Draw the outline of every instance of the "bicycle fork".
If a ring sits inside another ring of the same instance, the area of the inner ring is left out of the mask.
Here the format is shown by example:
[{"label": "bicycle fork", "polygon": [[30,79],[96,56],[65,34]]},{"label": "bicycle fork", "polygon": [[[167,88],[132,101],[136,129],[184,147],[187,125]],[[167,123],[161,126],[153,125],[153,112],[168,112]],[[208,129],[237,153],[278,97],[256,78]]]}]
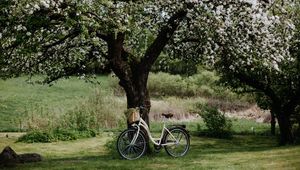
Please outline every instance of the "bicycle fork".
[{"label": "bicycle fork", "polygon": [[140,127],[136,125],[133,126],[136,126],[138,130],[137,129],[137,133],[135,133],[131,142],[130,145],[134,145],[137,139],[140,132]]}]

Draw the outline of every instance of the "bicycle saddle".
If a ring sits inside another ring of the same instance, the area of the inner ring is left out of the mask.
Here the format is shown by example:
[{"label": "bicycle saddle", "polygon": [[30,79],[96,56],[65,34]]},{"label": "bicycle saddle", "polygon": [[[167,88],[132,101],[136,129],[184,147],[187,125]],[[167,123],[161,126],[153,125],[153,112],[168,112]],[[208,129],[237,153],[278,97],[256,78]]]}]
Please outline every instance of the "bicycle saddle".
[{"label": "bicycle saddle", "polygon": [[173,116],[173,114],[171,113],[162,113],[162,117],[163,116],[166,118],[172,118]]}]

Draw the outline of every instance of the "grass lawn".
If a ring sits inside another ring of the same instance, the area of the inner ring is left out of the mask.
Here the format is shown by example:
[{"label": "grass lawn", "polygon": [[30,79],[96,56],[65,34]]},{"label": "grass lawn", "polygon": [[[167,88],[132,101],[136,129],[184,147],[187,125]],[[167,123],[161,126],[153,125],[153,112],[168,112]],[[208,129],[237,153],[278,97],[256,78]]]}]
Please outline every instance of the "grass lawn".
[{"label": "grass lawn", "polygon": [[13,169],[156,169],[160,168],[167,169],[300,169],[300,146],[294,146],[278,147],[275,139],[271,137],[255,136],[236,136],[231,140],[216,139],[192,136],[191,141],[191,148],[189,152],[185,157],[179,158],[173,158],[167,155],[163,149],[159,154],[154,153],[149,156],[145,156],[140,159],[132,161],[122,160],[115,156],[109,154],[105,149],[104,144],[114,136],[119,134],[104,133],[96,138],[82,139],[69,142],[59,142],[42,144],[40,143],[27,144],[23,143],[15,143],[17,135],[9,134],[9,138],[5,138],[5,134],[0,134],[0,147],[1,149],[8,145],[12,146],[17,153],[34,152],[41,153],[44,157],[44,161],[37,163],[29,163],[20,165]]}]

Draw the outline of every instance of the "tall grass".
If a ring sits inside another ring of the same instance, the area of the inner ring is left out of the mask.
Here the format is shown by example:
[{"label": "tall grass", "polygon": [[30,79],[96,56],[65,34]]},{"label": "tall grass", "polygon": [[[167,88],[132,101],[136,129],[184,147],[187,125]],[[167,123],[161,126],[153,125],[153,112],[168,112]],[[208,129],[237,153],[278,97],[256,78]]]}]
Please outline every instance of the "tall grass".
[{"label": "tall grass", "polygon": [[95,89],[95,93],[87,100],[77,107],[72,111],[67,113],[62,120],[64,120],[62,124],[63,127],[68,128],[81,130],[82,129],[94,129],[98,130],[104,128],[109,129],[107,128],[125,127],[125,120],[124,109],[126,108],[125,101],[122,97],[122,99],[114,97],[112,94],[106,95],[99,89]]},{"label": "tall grass", "polygon": [[86,99],[81,99],[80,103],[71,110],[66,112],[65,114],[54,114],[48,111],[50,110],[42,111],[42,108],[40,113],[32,112],[22,119],[24,121],[28,130],[41,130],[54,129],[58,128],[75,130],[82,131],[92,129],[96,130],[121,127],[125,126],[124,108],[126,108],[124,100],[119,99],[107,93],[102,90],[96,88],[93,95]]}]

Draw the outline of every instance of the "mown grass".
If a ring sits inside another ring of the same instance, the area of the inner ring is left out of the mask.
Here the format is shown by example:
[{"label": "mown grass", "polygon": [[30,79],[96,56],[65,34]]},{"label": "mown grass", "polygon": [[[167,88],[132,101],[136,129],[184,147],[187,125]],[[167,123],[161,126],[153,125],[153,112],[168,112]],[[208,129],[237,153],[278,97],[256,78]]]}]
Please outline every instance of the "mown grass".
[{"label": "mown grass", "polygon": [[300,169],[300,146],[292,146],[278,147],[276,141],[272,137],[258,136],[235,136],[230,140],[208,138],[191,136],[191,148],[189,152],[185,157],[179,158],[173,158],[167,155],[163,150],[159,154],[154,153],[137,160],[131,161],[123,160],[119,158],[115,158],[107,152],[104,146],[106,142],[119,133],[102,133],[101,135],[94,138],[75,140],[77,141],[60,142],[41,144],[36,143],[30,144],[18,143],[14,143],[16,139],[13,135],[9,134],[9,138],[4,137],[5,134],[0,137],[0,148],[10,144],[18,153],[33,152],[41,153],[44,157],[44,161],[37,163],[30,163],[18,165],[15,169],[156,169],[160,168],[167,169]]}]

